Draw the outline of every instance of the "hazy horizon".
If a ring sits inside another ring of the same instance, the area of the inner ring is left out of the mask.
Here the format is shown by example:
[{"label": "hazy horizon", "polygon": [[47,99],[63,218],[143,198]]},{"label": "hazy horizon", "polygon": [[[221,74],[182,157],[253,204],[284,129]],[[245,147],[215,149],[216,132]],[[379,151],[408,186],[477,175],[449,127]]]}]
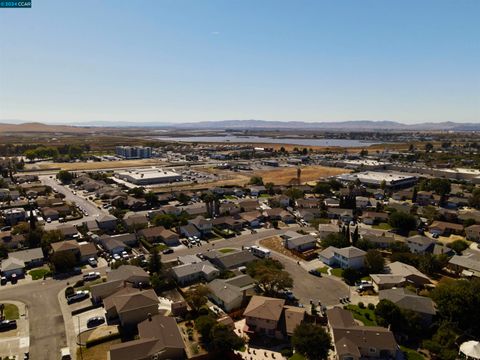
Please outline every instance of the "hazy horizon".
[{"label": "hazy horizon", "polygon": [[1,9],[0,14],[0,30],[5,34],[0,41],[0,123],[14,119],[24,122],[79,125],[96,121],[117,123],[130,122],[167,124],[248,119],[271,121],[338,122],[359,120],[396,122],[408,124],[447,122],[480,123],[480,47],[478,43],[480,2],[473,0],[456,1],[439,0],[384,2],[374,0],[310,1],[265,0],[261,2],[250,0],[238,2],[217,0],[195,1],[146,0],[125,3],[112,0],[75,2],[32,0],[32,9]]}]

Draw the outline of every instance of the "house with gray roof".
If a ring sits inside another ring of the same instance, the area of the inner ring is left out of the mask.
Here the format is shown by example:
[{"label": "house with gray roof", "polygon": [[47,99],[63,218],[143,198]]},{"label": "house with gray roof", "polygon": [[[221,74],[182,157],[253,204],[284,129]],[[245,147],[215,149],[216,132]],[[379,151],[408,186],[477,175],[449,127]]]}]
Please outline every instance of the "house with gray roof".
[{"label": "house with gray roof", "polygon": [[239,275],[229,279],[216,279],[210,282],[207,286],[210,291],[209,298],[220,307],[227,312],[240,308],[246,303],[251,296],[255,294],[254,288],[255,286],[255,282],[249,275]]},{"label": "house with gray roof", "polygon": [[180,265],[176,266],[171,269],[172,274],[177,283],[182,286],[202,281],[207,281],[207,282],[212,280],[220,275],[220,271],[215,267],[208,261],[200,261],[202,262]]},{"label": "house with gray roof", "polygon": [[435,303],[433,301],[430,297],[420,296],[416,294],[411,291],[404,288],[397,288],[395,289],[391,289],[381,290],[379,293],[379,299],[381,300],[385,299],[391,301],[402,309],[410,310],[420,315],[421,319],[423,320],[424,324],[428,325],[432,323],[432,320],[436,313]]}]

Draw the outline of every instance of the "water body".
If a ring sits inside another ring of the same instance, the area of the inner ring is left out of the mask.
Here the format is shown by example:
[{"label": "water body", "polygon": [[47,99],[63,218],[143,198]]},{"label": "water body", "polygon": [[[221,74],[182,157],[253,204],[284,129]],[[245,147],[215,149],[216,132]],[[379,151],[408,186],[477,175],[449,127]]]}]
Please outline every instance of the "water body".
[{"label": "water body", "polygon": [[344,139],[330,139],[326,138],[320,139],[290,138],[279,138],[250,136],[243,136],[230,135],[226,136],[203,136],[181,137],[173,137],[161,136],[156,138],[159,140],[178,142],[196,142],[219,143],[229,142],[236,143],[261,143],[284,144],[288,144],[306,146],[356,147],[367,146],[380,143],[378,142],[371,142],[358,140]]}]

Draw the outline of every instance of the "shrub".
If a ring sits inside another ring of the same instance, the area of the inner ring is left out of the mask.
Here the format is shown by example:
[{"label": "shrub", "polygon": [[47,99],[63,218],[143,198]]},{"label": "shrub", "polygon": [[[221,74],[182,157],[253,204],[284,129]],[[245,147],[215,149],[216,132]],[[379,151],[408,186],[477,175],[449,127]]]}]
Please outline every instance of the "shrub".
[{"label": "shrub", "polygon": [[65,298],[67,298],[72,295],[75,293],[73,292],[75,292],[73,287],[70,286],[66,288],[65,291]]},{"label": "shrub", "polygon": [[369,310],[374,310],[375,309],[375,305],[371,303],[369,303],[367,307],[368,307]]},{"label": "shrub", "polygon": [[363,302],[359,302],[358,305],[359,308],[361,309],[365,309],[365,306]]},{"label": "shrub", "polygon": [[82,279],[78,280],[74,285],[75,289],[76,287],[80,287],[84,286],[84,280]]}]

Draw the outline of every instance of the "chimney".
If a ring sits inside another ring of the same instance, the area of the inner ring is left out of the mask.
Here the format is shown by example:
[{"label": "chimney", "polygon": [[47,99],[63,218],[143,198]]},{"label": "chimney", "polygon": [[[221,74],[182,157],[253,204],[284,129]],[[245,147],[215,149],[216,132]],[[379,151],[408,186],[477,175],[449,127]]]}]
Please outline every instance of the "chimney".
[{"label": "chimney", "polygon": [[147,318],[148,316],[148,321],[151,322],[152,320],[152,314],[150,313],[148,313]]}]

